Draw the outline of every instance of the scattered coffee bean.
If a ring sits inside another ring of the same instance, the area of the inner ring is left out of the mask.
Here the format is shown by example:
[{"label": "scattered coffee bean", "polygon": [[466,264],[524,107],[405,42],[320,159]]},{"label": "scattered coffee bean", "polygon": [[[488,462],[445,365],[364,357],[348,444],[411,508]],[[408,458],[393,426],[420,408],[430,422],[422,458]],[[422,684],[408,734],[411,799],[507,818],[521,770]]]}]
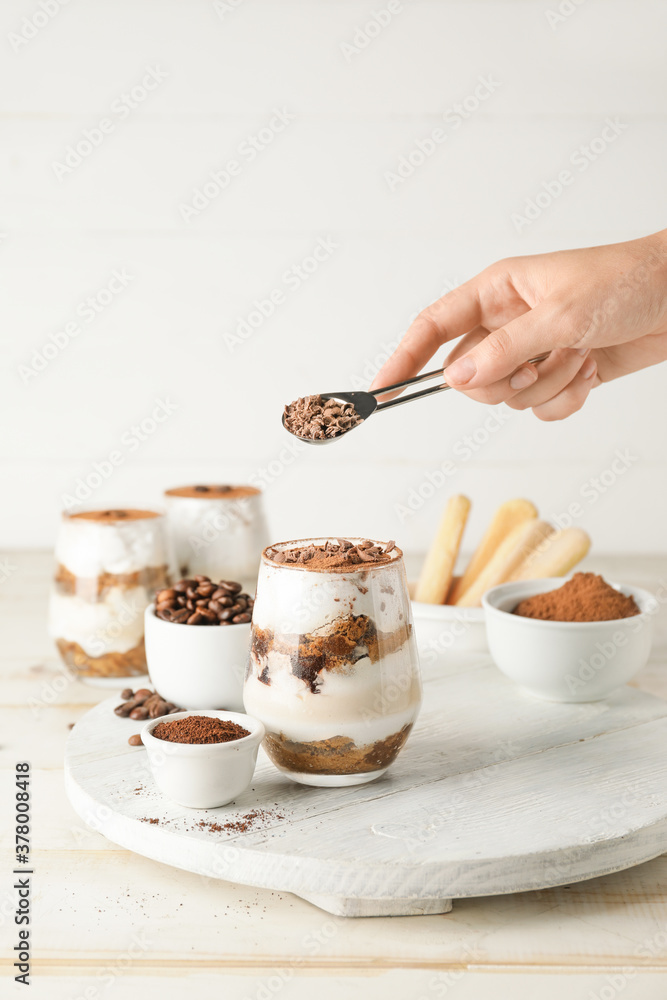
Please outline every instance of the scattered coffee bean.
[{"label": "scattered coffee bean", "polygon": [[242,592],[242,585],[234,581],[221,581],[215,584],[208,576],[198,575],[193,578],[184,579],[179,581],[171,587],[160,591],[156,594],[156,616],[172,623],[202,626],[213,625],[246,624],[251,621],[254,599],[249,595]]},{"label": "scattered coffee bean", "polygon": [[134,746],[143,746],[142,738],[140,734],[135,734],[130,736],[128,740],[129,745]]},{"label": "scattered coffee bean", "polygon": [[[121,717],[128,717],[136,721],[143,721],[183,710],[169,702],[157,693],[143,687],[114,709],[115,714]],[[131,689],[125,689],[122,693],[121,698],[128,693],[132,694]]]},{"label": "scattered coffee bean", "polygon": [[133,696],[133,690],[130,688],[125,688],[121,693],[121,699],[126,700],[130,700]]}]

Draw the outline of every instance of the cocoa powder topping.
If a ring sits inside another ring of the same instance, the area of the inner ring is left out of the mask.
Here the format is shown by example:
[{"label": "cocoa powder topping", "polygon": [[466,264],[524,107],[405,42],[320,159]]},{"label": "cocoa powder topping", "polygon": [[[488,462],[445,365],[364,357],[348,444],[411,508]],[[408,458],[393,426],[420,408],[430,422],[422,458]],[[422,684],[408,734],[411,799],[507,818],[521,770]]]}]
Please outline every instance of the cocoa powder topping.
[{"label": "cocoa powder topping", "polygon": [[568,622],[587,622],[617,620],[640,614],[640,610],[633,597],[622,594],[607,583],[599,574],[578,572],[560,588],[525,599],[516,606],[513,613],[525,617],[546,620]]},{"label": "cocoa powder topping", "polygon": [[212,744],[230,742],[250,735],[249,731],[243,727],[229,720],[223,720],[216,717],[202,716],[189,716],[182,718],[158,723],[152,731],[152,735],[159,739],[171,742],[190,744]]},{"label": "cocoa powder topping", "polygon": [[354,568],[364,565],[369,567],[389,562],[403,554],[397,548],[393,540],[386,543],[376,542],[369,539],[363,539],[355,543],[345,538],[328,539],[324,544],[311,544],[289,548],[274,545],[265,549],[265,557],[274,563],[292,565],[309,569],[322,571]]}]

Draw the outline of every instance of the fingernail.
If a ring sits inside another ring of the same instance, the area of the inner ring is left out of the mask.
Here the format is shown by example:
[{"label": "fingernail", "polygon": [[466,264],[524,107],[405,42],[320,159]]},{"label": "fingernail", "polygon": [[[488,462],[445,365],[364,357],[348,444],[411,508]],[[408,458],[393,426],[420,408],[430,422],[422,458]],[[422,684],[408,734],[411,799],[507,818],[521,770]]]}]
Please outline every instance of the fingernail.
[{"label": "fingernail", "polygon": [[582,349],[577,349],[577,353],[582,356],[586,356],[589,353],[590,349],[588,348],[580,348]]},{"label": "fingernail", "polygon": [[514,373],[510,380],[510,387],[515,390],[523,389],[531,385],[537,380],[538,376],[537,372],[529,368],[523,368]]},{"label": "fingernail", "polygon": [[594,358],[589,358],[582,366],[580,372],[583,378],[587,379],[593,376],[597,369],[597,365]]},{"label": "fingernail", "polygon": [[452,365],[445,369],[445,379],[448,384],[460,385],[469,382],[475,375],[477,371],[475,362],[470,357],[463,357],[452,363]]}]

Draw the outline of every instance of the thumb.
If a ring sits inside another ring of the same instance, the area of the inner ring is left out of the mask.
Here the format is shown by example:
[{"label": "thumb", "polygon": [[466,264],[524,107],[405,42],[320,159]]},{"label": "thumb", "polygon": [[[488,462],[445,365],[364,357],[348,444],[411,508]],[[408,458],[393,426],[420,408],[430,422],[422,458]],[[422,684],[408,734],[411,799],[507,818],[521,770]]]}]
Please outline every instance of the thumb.
[{"label": "thumb", "polygon": [[553,310],[544,303],[523,314],[504,326],[490,333],[466,354],[453,362],[444,371],[445,380],[451,387],[470,389],[482,388],[505,379],[530,359],[563,345],[557,343]]}]

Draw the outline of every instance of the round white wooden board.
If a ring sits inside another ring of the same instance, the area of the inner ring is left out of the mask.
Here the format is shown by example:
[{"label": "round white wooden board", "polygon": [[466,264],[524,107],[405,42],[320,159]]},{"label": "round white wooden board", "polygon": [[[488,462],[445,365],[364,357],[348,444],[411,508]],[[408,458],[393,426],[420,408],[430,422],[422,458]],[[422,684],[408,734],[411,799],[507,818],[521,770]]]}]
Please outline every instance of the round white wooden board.
[{"label": "round white wooden board", "polygon": [[[627,868],[658,856],[667,849],[667,702],[626,687],[604,702],[578,705],[550,704],[521,693],[483,657],[462,671],[428,681],[421,716],[400,758],[382,779],[363,786],[321,789],[294,784],[278,772],[261,751],[252,787],[234,802],[216,810],[189,810],[165,800],[154,786],[144,749],[130,747],[126,739],[142,725],[113,715],[117,696],[100,703],[77,723],[68,740],[65,765],[67,793],[82,820],[119,845],[156,860],[206,876],[295,893],[334,914],[356,916],[446,913],[455,898],[536,890],[579,881]],[[196,828],[197,822],[233,822],[256,807],[273,811],[243,834]]]}]

